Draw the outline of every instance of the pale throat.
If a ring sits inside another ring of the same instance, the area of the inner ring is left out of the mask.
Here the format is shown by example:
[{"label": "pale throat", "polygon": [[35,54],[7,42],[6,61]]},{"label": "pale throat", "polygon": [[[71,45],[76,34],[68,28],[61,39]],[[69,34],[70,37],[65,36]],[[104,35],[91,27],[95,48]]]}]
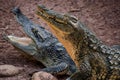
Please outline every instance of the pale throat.
[{"label": "pale throat", "polygon": [[75,59],[75,55],[73,54],[75,54],[77,49],[73,49],[75,48],[75,44],[74,46],[69,40],[65,39],[65,34],[57,30],[54,30],[56,29],[52,27],[51,30],[53,32],[57,38],[63,45],[67,51],[69,55],[70,55],[73,60]]},{"label": "pale throat", "polygon": [[75,55],[73,54],[75,54],[77,49],[75,49],[75,45],[72,44],[69,40],[65,39],[65,33],[56,28],[55,26],[50,23],[46,21],[46,22],[48,25],[49,27],[50,25],[50,28],[53,33],[57,38],[63,45],[66,49],[68,53],[71,57],[74,61],[75,59]]}]

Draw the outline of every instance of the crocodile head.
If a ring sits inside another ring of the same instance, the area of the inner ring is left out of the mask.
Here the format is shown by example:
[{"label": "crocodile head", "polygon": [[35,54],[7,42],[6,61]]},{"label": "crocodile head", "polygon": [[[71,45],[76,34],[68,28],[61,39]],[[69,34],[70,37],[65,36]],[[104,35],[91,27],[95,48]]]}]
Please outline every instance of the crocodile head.
[{"label": "crocodile head", "polygon": [[17,48],[26,53],[29,55],[33,56],[34,54],[38,53],[38,44],[41,44],[44,40],[46,38],[51,36],[47,30],[46,30],[42,27],[36,24],[35,24],[31,21],[23,14],[22,14],[21,10],[17,7],[16,6],[13,10],[12,8],[12,13],[14,14],[16,19],[17,19],[18,23],[19,23],[21,24],[23,29],[27,36],[28,37],[19,37],[11,35],[7,35],[5,34],[3,35],[4,39],[5,39]]},{"label": "crocodile head", "polygon": [[47,8],[42,5],[39,5],[38,8],[37,15],[43,19],[50,25],[51,25],[51,27],[57,31],[58,31],[65,34],[69,34],[75,31],[75,27],[74,27],[77,23],[78,20],[76,20],[78,19],[73,16],[71,16],[67,14],[60,14],[52,10],[47,9]]},{"label": "crocodile head", "polygon": [[82,43],[83,38],[84,34],[84,31],[80,28],[83,28],[83,25],[81,24],[80,23],[77,18],[76,18],[73,16],[65,14],[61,14],[52,10],[50,10],[45,7],[41,5],[38,5],[38,9],[37,13],[38,17],[39,17],[45,21],[48,25],[49,27],[50,25],[51,29],[56,36],[61,42],[65,47],[69,53],[73,60],[75,59],[77,55],[75,55],[73,54],[80,51],[77,51],[81,49],[77,49],[81,47],[78,47],[78,44]]}]

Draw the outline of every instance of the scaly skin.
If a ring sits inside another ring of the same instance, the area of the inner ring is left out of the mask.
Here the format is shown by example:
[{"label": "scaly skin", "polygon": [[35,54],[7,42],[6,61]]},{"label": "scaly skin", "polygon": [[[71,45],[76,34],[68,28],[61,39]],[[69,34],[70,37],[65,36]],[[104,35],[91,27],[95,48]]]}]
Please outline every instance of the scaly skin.
[{"label": "scaly skin", "polygon": [[55,34],[58,39],[60,40],[67,50],[69,54],[75,63],[77,67],[80,70],[75,73],[69,78],[66,80],[116,80],[120,79],[120,51],[117,49],[112,48],[105,45],[84,25],[76,18],[72,16],[64,14],[61,14],[48,9],[45,7],[41,5],[38,5],[38,8],[37,15],[46,22],[50,26],[52,30]]},{"label": "scaly skin", "polygon": [[15,7],[12,11],[14,14],[17,20],[17,22],[21,24],[23,29],[28,36],[30,38],[23,37],[25,38],[22,38],[14,36],[8,35],[9,36],[5,35],[4,38],[7,40],[14,46],[21,50],[22,51],[23,51],[27,54],[31,56],[42,63],[43,63],[44,67],[45,66],[47,67],[43,69],[40,71],[44,71],[57,75],[61,75],[66,74],[70,75],[76,71],[75,63],[73,61],[70,57],[65,49],[61,43],[48,31],[42,27],[36,24],[35,24],[31,21],[23,14],[22,13],[19,8]]},{"label": "scaly skin", "polygon": [[110,46],[113,48],[120,50],[120,45],[112,45],[114,46]]}]

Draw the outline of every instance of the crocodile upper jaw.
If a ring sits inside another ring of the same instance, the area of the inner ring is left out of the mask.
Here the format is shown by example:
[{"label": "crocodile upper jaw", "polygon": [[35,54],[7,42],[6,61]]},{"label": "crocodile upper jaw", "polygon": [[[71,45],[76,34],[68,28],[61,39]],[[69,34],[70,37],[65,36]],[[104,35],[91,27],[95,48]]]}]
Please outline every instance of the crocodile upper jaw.
[{"label": "crocodile upper jaw", "polygon": [[49,25],[54,29],[59,32],[61,32],[65,34],[69,34],[75,31],[73,30],[77,27],[74,27],[78,21],[75,17],[67,14],[59,14],[59,13],[52,10],[50,10],[45,7],[41,5],[38,5],[37,15],[41,18],[46,22],[47,22],[48,26]]}]

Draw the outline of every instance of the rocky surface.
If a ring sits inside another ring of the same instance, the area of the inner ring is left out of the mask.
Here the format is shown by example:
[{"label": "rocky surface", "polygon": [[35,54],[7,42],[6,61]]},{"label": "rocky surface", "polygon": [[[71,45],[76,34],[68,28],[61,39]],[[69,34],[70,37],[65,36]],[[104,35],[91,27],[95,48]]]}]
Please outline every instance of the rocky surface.
[{"label": "rocky surface", "polygon": [[14,65],[9,65],[5,64],[7,65],[0,65],[0,77],[5,77],[14,76],[18,74],[22,71],[23,71],[23,68],[12,66]]},{"label": "rocky surface", "polygon": [[33,80],[58,80],[58,79],[54,77],[54,76],[49,73],[41,71],[39,72],[37,72],[33,74],[32,79]]}]

